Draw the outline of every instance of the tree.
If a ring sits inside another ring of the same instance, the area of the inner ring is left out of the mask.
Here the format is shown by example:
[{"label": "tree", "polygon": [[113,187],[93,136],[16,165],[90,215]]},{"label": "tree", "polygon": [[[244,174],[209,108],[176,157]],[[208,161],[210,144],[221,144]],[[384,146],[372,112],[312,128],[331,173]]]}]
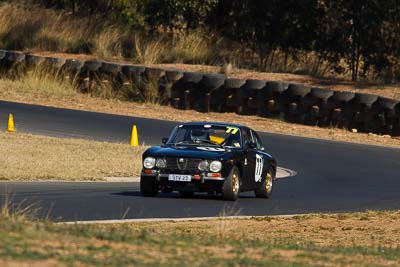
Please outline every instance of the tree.
[{"label": "tree", "polygon": [[146,20],[150,26],[155,27],[162,25],[171,28],[184,28],[187,30],[195,29],[201,26],[206,26],[205,23],[211,11],[217,4],[219,0],[202,0],[204,1],[196,0],[149,0],[149,1],[145,9]]}]

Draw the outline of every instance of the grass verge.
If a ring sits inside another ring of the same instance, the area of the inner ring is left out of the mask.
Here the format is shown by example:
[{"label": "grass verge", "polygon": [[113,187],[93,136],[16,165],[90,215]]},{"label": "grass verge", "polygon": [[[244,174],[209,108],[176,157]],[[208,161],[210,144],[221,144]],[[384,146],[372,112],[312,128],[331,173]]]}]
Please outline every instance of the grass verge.
[{"label": "grass verge", "polygon": [[141,156],[146,147],[131,147],[127,144],[118,144],[85,140],[48,137],[17,133],[0,133],[0,145],[2,153],[0,160],[0,180],[26,180],[49,179],[76,180],[101,180],[105,177],[132,176],[140,174],[141,166]]},{"label": "grass verge", "polygon": [[400,212],[368,212],[351,214],[297,216],[292,218],[276,218],[264,217],[242,220],[228,220],[181,222],[134,223],[102,225],[67,225],[48,222],[29,221],[22,216],[0,215],[0,264],[5,265],[78,265],[115,266],[128,265],[151,266],[330,266],[368,265],[373,266],[398,266],[400,262],[399,244],[400,236],[400,225],[392,222],[400,220]]}]

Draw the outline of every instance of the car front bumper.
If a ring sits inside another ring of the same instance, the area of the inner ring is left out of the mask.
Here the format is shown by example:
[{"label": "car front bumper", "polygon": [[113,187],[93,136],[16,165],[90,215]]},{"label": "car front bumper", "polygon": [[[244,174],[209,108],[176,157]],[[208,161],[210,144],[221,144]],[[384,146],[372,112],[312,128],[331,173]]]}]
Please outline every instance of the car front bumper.
[{"label": "car front bumper", "polygon": [[169,187],[175,190],[179,190],[202,191],[219,190],[222,188],[225,178],[226,177],[210,177],[204,173],[199,175],[189,174],[184,175],[191,175],[191,181],[169,181],[169,174],[163,173],[159,173],[147,174],[142,171],[141,176],[142,179],[151,179],[157,183],[161,186]]}]

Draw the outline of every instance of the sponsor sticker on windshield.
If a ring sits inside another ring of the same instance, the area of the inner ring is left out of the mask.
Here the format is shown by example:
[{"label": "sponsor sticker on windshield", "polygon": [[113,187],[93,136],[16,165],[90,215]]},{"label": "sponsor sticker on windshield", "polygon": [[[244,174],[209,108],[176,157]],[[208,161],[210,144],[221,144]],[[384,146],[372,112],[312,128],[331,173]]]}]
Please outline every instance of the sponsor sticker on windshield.
[{"label": "sponsor sticker on windshield", "polygon": [[239,128],[233,127],[226,127],[226,133],[235,134],[239,131]]}]

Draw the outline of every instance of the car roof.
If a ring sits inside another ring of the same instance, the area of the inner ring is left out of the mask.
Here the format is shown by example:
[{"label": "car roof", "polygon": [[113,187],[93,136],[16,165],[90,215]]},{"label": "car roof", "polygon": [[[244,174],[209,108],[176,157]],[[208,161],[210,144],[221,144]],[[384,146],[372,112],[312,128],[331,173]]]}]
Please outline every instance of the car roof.
[{"label": "car roof", "polygon": [[244,128],[248,128],[248,127],[238,124],[227,123],[221,122],[189,122],[185,123],[181,123],[180,125],[205,125],[207,124],[223,126],[234,127],[242,129]]}]

